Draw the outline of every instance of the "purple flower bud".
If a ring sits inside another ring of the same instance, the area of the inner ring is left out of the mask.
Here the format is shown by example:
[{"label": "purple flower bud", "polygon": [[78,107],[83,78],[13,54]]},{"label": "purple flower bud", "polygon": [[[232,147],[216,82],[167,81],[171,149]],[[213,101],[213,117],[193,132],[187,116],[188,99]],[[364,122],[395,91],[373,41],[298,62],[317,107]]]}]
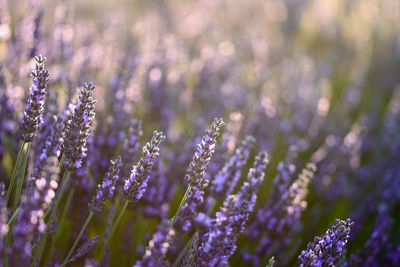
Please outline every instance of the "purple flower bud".
[{"label": "purple flower bud", "polygon": [[313,242],[310,242],[307,247],[307,250],[302,251],[298,258],[298,266],[302,267],[305,266],[334,266],[334,262],[339,259],[349,238],[350,228],[353,223],[350,219],[344,221],[337,219],[336,224],[328,229],[324,236],[320,237],[315,237]]},{"label": "purple flower bud", "polygon": [[86,156],[86,152],[87,138],[89,135],[90,128],[95,116],[94,110],[96,101],[93,98],[93,89],[96,87],[90,82],[88,83],[84,83],[78,102],[71,113],[68,117],[65,126],[64,150],[65,160],[64,165],[69,170],[73,170],[77,169],[82,165],[82,161]]},{"label": "purple flower bud", "polygon": [[212,123],[211,128],[206,130],[191,162],[186,172],[185,178],[188,183],[192,185],[192,188],[188,196],[187,200],[180,213],[175,223],[175,229],[182,231],[187,231],[192,221],[195,217],[197,210],[204,200],[204,191],[208,185],[209,182],[205,175],[207,166],[215,150],[216,139],[219,134],[219,129],[224,123],[222,119],[215,118]]},{"label": "purple flower bud", "polygon": [[212,123],[211,128],[207,129],[204,134],[202,138],[201,142],[198,146],[194,156],[186,172],[185,178],[188,183],[194,186],[198,186],[203,183],[203,181],[205,178],[205,174],[206,168],[215,150],[216,139],[219,134],[219,130],[224,124],[222,119],[215,118]]},{"label": "purple flower bud", "polygon": [[44,68],[44,62],[47,58],[40,56],[35,57],[36,62],[35,68],[32,72],[33,79],[30,87],[30,91],[26,107],[25,108],[22,122],[20,130],[20,136],[22,141],[26,142],[30,142],[36,137],[39,130],[39,127],[42,121],[42,115],[44,107],[44,100],[46,93],[46,87],[49,80],[48,78],[49,74],[47,69]]},{"label": "purple flower bud", "polygon": [[114,194],[116,185],[119,178],[119,173],[121,166],[121,157],[119,157],[114,161],[110,160],[110,166],[103,179],[102,184],[99,184],[97,188],[96,195],[89,204],[89,209],[93,212],[97,213],[101,213],[103,207],[106,201],[112,198]]},{"label": "purple flower bud", "polygon": [[95,236],[90,239],[84,242],[78,249],[76,253],[77,254],[74,254],[68,262],[68,263],[74,261],[83,256],[84,256],[92,251],[93,248],[97,245],[98,241],[98,236]]},{"label": "purple flower bud", "polygon": [[159,146],[162,141],[167,137],[161,132],[154,131],[153,136],[150,142],[146,144],[143,148],[142,156],[137,165],[133,166],[131,174],[129,178],[125,181],[124,190],[124,194],[125,198],[136,202],[141,199],[143,195],[147,188],[147,184],[151,173],[154,161],[159,155]]}]

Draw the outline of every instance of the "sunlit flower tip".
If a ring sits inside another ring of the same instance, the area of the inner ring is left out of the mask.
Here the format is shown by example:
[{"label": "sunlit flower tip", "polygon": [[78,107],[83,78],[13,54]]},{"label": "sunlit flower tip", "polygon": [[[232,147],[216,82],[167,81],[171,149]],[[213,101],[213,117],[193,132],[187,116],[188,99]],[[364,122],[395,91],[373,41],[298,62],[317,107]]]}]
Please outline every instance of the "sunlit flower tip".
[{"label": "sunlit flower tip", "polygon": [[113,197],[119,177],[119,174],[121,166],[121,157],[118,157],[115,161],[111,160],[109,168],[104,177],[102,183],[98,185],[96,193],[92,200],[89,204],[89,209],[93,212],[97,213],[101,213],[102,209],[105,205],[105,201],[109,200]]},{"label": "sunlit flower tip", "polygon": [[72,108],[72,112],[68,116],[65,126],[65,135],[63,147],[64,149],[65,160],[64,164],[68,170],[73,170],[78,168],[82,165],[82,161],[86,156],[87,137],[89,136],[91,126],[95,116],[95,112],[94,112],[96,100],[94,100],[92,91],[96,87],[91,83],[89,82],[84,84],[83,88],[81,90],[78,103]]},{"label": "sunlit flower tip", "polygon": [[298,265],[302,267],[309,266],[334,266],[334,262],[338,260],[342,254],[350,236],[350,229],[353,223],[350,219],[345,220],[345,221],[337,219],[336,224],[330,227],[327,231],[324,236],[320,237],[315,237],[313,242],[310,242],[307,247],[307,250],[303,250],[300,255],[298,259]]},{"label": "sunlit flower tip", "polygon": [[47,84],[49,80],[48,78],[49,74],[47,69],[44,68],[44,62],[46,58],[41,56],[36,56],[35,59],[36,61],[34,70],[32,72],[32,83],[29,89],[29,95],[25,109],[24,109],[22,122],[20,130],[20,136],[22,141],[26,142],[30,142],[37,136],[42,119],[42,115],[44,107],[44,99],[46,94],[46,90]]},{"label": "sunlit flower tip", "polygon": [[205,173],[205,170],[215,150],[216,138],[218,137],[220,129],[224,124],[223,118],[215,118],[212,123],[210,128],[206,129],[206,130],[199,145],[198,145],[194,156],[186,172],[185,178],[188,183],[196,186],[200,185],[203,181]]},{"label": "sunlit flower tip", "polygon": [[141,199],[147,188],[148,181],[149,181],[154,161],[159,155],[159,144],[167,137],[161,132],[154,131],[153,136],[150,142],[145,145],[142,150],[142,156],[137,164],[132,169],[130,177],[125,181],[124,190],[124,194],[125,198],[136,202]]}]

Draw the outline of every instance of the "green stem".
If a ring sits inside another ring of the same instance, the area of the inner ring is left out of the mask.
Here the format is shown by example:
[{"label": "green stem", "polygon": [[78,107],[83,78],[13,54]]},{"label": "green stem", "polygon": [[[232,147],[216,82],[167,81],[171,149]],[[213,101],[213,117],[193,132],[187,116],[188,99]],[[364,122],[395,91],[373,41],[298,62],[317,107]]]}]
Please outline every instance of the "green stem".
[{"label": "green stem", "polygon": [[54,214],[58,207],[61,200],[67,184],[70,177],[71,172],[67,170],[64,174],[64,176],[62,186],[58,196],[57,197],[54,207],[51,209],[51,213],[48,221],[46,227],[45,231],[41,237],[39,241],[39,244],[35,252],[33,259],[31,263],[31,267],[35,266],[37,261],[40,260],[41,253],[42,253],[51,224],[54,218]]},{"label": "green stem", "polygon": [[211,205],[210,206],[210,207],[207,213],[207,216],[210,216],[214,209],[217,203],[218,202],[214,199]]},{"label": "green stem", "polygon": [[10,219],[8,223],[8,227],[9,231],[8,231],[6,240],[4,253],[3,258],[3,264],[4,266],[8,266],[6,248],[11,244],[12,238],[12,231],[14,223],[16,216],[18,214],[19,210],[19,209],[20,208],[16,209],[14,213]]},{"label": "green stem", "polygon": [[196,234],[196,233],[197,232],[193,233],[190,239],[185,246],[176,259],[173,264],[172,267],[177,267],[180,262],[191,245]]},{"label": "green stem", "polygon": [[61,170],[63,163],[65,159],[65,154],[63,154],[59,162],[58,169],[60,173],[61,171]]},{"label": "green stem", "polygon": [[129,200],[126,200],[111,230],[110,233],[106,239],[103,245],[103,248],[100,254],[100,261],[104,257],[105,251],[107,248],[108,244],[110,241],[120,221],[126,210],[129,203]]},{"label": "green stem", "polygon": [[71,256],[81,238],[88,225],[94,214],[91,210],[80,232],[68,254],[64,261],[61,265],[61,267],[65,266],[68,263],[69,259]]},{"label": "green stem", "polygon": [[11,180],[9,185],[6,197],[4,204],[4,207],[7,207],[12,191],[15,181],[17,172],[20,162],[22,155],[23,150],[26,143],[24,142],[22,142],[19,149],[18,153],[17,160],[14,167]]},{"label": "green stem", "polygon": [[[190,239],[185,246],[178,256],[176,260],[174,262],[172,266],[173,267],[179,266],[178,265],[184,256],[186,252],[189,248],[192,243],[194,238],[195,238],[197,231],[193,233]],[[211,214],[215,207],[218,201],[214,200],[211,205],[207,213],[207,217],[208,216]]]},{"label": "green stem", "polygon": [[171,226],[172,225],[173,227],[175,223],[181,211],[181,210],[186,202],[189,194],[191,190],[191,184],[188,185],[190,186],[188,186],[186,191],[181,201],[177,211],[176,212],[176,213],[173,218]]},{"label": "green stem", "polygon": [[17,182],[17,189],[14,201],[13,207],[13,211],[15,211],[19,203],[22,190],[24,182],[27,165],[31,143],[32,142],[28,142],[27,144],[27,148],[26,148],[24,160],[20,175],[18,175]]},{"label": "green stem", "polygon": [[68,194],[65,206],[62,212],[61,217],[59,221],[55,236],[54,237],[51,242],[50,250],[49,251],[49,255],[52,255],[52,252],[56,244],[60,238],[60,236],[64,228],[64,226],[67,214],[72,201],[75,190],[75,188],[71,188],[71,189]]}]

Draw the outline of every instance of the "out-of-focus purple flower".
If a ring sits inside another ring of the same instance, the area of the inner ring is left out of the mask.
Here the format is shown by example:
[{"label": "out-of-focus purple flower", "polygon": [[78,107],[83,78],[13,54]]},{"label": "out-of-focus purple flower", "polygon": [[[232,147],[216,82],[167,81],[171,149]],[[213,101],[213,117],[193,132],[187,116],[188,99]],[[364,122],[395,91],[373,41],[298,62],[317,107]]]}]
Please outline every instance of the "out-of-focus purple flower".
[{"label": "out-of-focus purple flower", "polygon": [[247,260],[252,260],[254,265],[258,265],[265,257],[274,255],[281,263],[283,255],[281,253],[291,241],[294,233],[301,227],[300,220],[301,215],[307,204],[305,198],[308,192],[308,184],[313,177],[316,170],[315,164],[309,163],[302,171],[297,179],[293,182],[289,188],[281,192],[282,194],[278,202],[266,208],[259,210],[255,222],[252,226],[249,231],[255,239],[254,233],[257,233],[262,236],[260,243],[255,252],[254,255],[246,255]]},{"label": "out-of-focus purple flower", "polygon": [[334,266],[334,262],[338,260],[344,250],[349,238],[351,224],[352,226],[353,222],[349,219],[345,221],[337,219],[336,224],[330,227],[327,231],[324,236],[320,237],[315,237],[313,242],[310,242],[307,247],[307,250],[302,251],[298,258],[298,266],[302,267],[309,266]]},{"label": "out-of-focus purple flower", "polygon": [[212,123],[210,128],[206,130],[191,162],[190,163],[185,175],[185,179],[192,187],[187,199],[175,223],[175,229],[182,231],[187,231],[191,224],[191,220],[193,220],[199,206],[203,203],[204,197],[204,191],[208,185],[209,182],[205,175],[207,166],[208,165],[215,150],[216,138],[218,137],[220,128],[222,127],[224,123],[222,119],[215,118]]},{"label": "out-of-focus purple flower", "polygon": [[256,196],[258,188],[264,177],[264,170],[268,162],[267,153],[265,152],[260,152],[256,157],[253,168],[251,168],[247,177],[247,181],[243,184],[239,192],[235,195],[231,195],[227,197],[212,223],[210,231],[205,234],[202,242],[199,247],[198,263],[202,266],[217,266],[221,264],[224,266],[227,265],[227,261],[236,249],[236,241],[238,236],[244,231],[245,225],[251,212],[252,212],[256,201]]},{"label": "out-of-focus purple flower", "polygon": [[92,251],[93,248],[97,245],[98,241],[98,236],[95,236],[90,239],[84,242],[78,249],[76,253],[72,256],[68,262],[68,263],[74,261],[83,256],[84,256]]},{"label": "out-of-focus purple flower", "polygon": [[292,176],[296,169],[295,165],[288,161],[278,163],[278,170],[277,174],[274,179],[273,186],[271,193],[267,202],[264,208],[258,210],[256,219],[255,220],[248,229],[247,234],[250,238],[259,238],[263,231],[265,231],[265,225],[268,217],[273,214],[273,210],[282,197],[282,196],[288,188],[292,179]]},{"label": "out-of-focus purple flower", "polygon": [[95,197],[92,200],[88,205],[90,210],[95,213],[101,213],[103,207],[106,201],[113,197],[116,185],[119,178],[119,173],[121,165],[121,157],[118,157],[115,161],[111,160],[109,168],[104,177],[102,183],[98,185]]},{"label": "out-of-focus purple flower", "polygon": [[166,218],[168,214],[169,202],[172,196],[172,192],[170,182],[166,176],[164,168],[163,163],[159,158],[155,163],[154,169],[152,173],[152,178],[150,179],[149,186],[146,193],[143,197],[144,206],[143,211],[143,215],[150,218],[158,218],[162,219]]},{"label": "out-of-focus purple flower", "polygon": [[240,145],[235,151],[235,153],[218,173],[212,181],[211,191],[212,195],[220,199],[224,199],[225,198],[232,193],[238,182],[240,180],[242,168],[246,163],[250,155],[250,152],[255,143],[255,139],[251,136],[246,136],[246,138],[242,141]]},{"label": "out-of-focus purple flower", "polygon": [[44,103],[44,99],[46,94],[46,87],[49,80],[48,78],[49,74],[47,69],[44,68],[44,62],[47,58],[40,56],[36,56],[35,59],[37,63],[35,64],[35,68],[32,72],[33,79],[30,87],[30,91],[26,107],[25,108],[22,122],[20,130],[20,136],[22,141],[26,142],[30,142],[36,137],[39,130],[40,125],[42,121],[42,116]]},{"label": "out-of-focus purple flower", "polygon": [[389,243],[389,235],[393,221],[386,212],[382,212],[384,213],[378,215],[375,221],[375,227],[371,235],[368,240],[363,247],[357,252],[351,255],[348,261],[343,264],[344,267],[349,267],[366,266],[370,267],[381,266],[396,266],[399,264],[400,258],[399,250],[395,248],[396,247]]},{"label": "out-of-focus purple flower", "polygon": [[151,240],[149,242],[146,250],[142,260],[137,262],[134,266],[137,267],[149,267],[168,266],[164,261],[165,256],[171,244],[170,243],[175,233],[170,224],[169,220],[163,220],[159,225]]},{"label": "out-of-focus purple flower", "polygon": [[93,91],[95,87],[92,83],[84,83],[78,102],[69,116],[65,124],[65,135],[63,147],[63,152],[65,156],[64,166],[69,170],[74,170],[78,168],[82,165],[82,161],[86,156],[87,136],[88,138],[91,125],[94,119],[95,113],[94,111],[96,100],[93,99]]},{"label": "out-of-focus purple flower", "polygon": [[138,164],[133,167],[130,177],[125,181],[124,190],[124,194],[125,198],[136,202],[141,199],[143,195],[147,188],[147,184],[151,173],[154,161],[159,155],[159,146],[162,141],[167,137],[161,132],[154,131],[153,136],[150,142],[143,147],[142,156],[139,161]]},{"label": "out-of-focus purple flower", "polygon": [[133,164],[133,160],[137,153],[139,149],[140,144],[139,143],[139,139],[142,135],[143,134],[140,120],[134,120],[131,126],[129,127],[128,132],[123,145],[122,152],[122,164],[121,175],[124,179],[125,178],[129,176],[130,168]]},{"label": "out-of-focus purple flower", "polygon": [[44,212],[49,206],[55,196],[55,191],[58,186],[57,180],[58,178],[58,162],[57,158],[53,156],[48,158],[45,165],[36,178],[34,188],[29,196],[25,195],[22,196],[22,206],[20,211],[18,212],[13,230],[13,242],[11,246],[7,248],[8,259],[10,266],[17,266],[20,264],[25,265],[30,263],[31,257],[31,250],[34,242],[44,231],[46,227],[46,224],[44,220]]}]

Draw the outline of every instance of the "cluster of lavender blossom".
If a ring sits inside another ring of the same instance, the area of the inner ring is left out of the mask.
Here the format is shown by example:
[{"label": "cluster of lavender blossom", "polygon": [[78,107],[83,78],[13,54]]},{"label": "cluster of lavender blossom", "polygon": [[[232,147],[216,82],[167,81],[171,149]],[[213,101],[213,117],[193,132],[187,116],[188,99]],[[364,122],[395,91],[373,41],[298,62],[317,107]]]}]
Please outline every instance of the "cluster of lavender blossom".
[{"label": "cluster of lavender blossom", "polygon": [[[400,202],[400,37],[400,13],[388,12],[399,7],[396,0],[388,0],[378,9],[373,0],[339,2],[333,7],[316,0],[298,1],[269,0],[261,1],[238,0],[234,5],[228,0],[166,1],[149,1],[141,4],[123,1],[95,6],[87,1],[66,3],[18,0],[14,2],[0,0],[0,267],[29,266],[135,266],[140,267],[175,266],[400,266],[399,206]],[[363,24],[357,35],[349,32],[356,20]],[[132,22],[132,9],[141,14]],[[350,10],[345,18],[340,11]]]}]

